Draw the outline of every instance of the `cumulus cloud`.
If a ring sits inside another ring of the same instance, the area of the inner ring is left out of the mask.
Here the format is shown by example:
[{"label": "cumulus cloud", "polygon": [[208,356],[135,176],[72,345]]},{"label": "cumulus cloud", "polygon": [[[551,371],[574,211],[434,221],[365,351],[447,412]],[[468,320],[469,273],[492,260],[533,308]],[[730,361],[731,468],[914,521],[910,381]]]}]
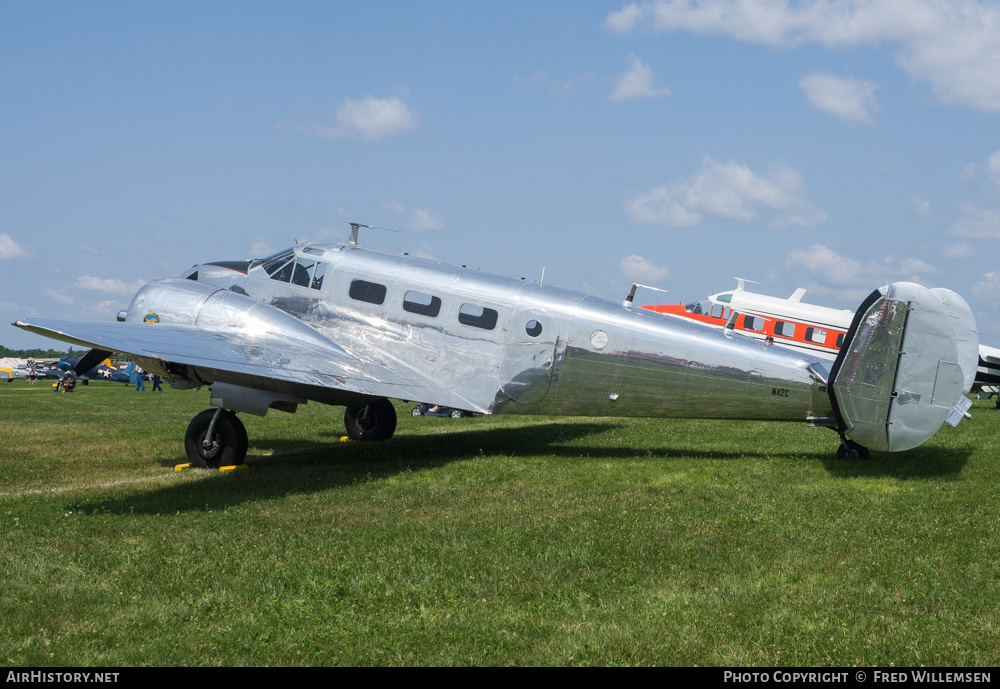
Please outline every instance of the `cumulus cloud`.
[{"label": "cumulus cloud", "polygon": [[65,305],[72,305],[74,301],[73,297],[66,295],[59,291],[49,288],[43,288],[41,291],[43,295],[47,296],[58,303]]},{"label": "cumulus cloud", "polygon": [[795,249],[790,251],[786,263],[787,268],[803,267],[818,279],[837,287],[856,287],[867,285],[871,289],[888,281],[903,280],[926,284],[926,275],[940,274],[942,270],[931,265],[920,259],[908,257],[887,257],[879,261],[862,261],[851,257],[842,255],[823,245],[815,244],[807,249]]},{"label": "cumulus cloud", "polygon": [[785,47],[813,44],[840,49],[887,44],[895,46],[897,64],[915,79],[926,82],[941,102],[988,112],[1000,111],[1000,5],[974,0],[940,1],[932,0],[752,0],[650,0],[632,3],[606,16],[604,28],[622,35],[643,27],[657,33],[680,30],[701,34],[727,35],[741,41]]},{"label": "cumulus cloud", "polygon": [[407,229],[418,232],[431,231],[442,229],[445,225],[438,215],[428,210],[420,208],[414,208],[410,214],[410,219],[407,225]]},{"label": "cumulus cloud", "polygon": [[282,123],[280,127],[294,127],[305,133],[322,138],[330,139],[349,138],[364,141],[376,141],[400,134],[416,127],[416,116],[400,98],[392,97],[381,99],[369,95],[359,100],[345,99],[345,103],[334,112],[336,122],[331,125],[292,123]]},{"label": "cumulus cloud", "polygon": [[998,187],[1000,187],[1000,151],[997,151],[990,156],[987,161],[986,169],[991,178]]},{"label": "cumulus cloud", "polygon": [[6,233],[0,233],[0,260],[5,260],[23,257],[27,255],[27,251],[16,242]]},{"label": "cumulus cloud", "polygon": [[563,82],[550,77],[545,71],[538,71],[527,77],[515,77],[515,81],[518,85],[528,89],[539,87],[543,88],[552,96],[560,98],[568,98],[574,94],[575,90],[572,84],[568,82]]},{"label": "cumulus cloud", "polygon": [[655,86],[655,74],[649,65],[631,53],[628,57],[629,67],[617,80],[614,88],[608,99],[613,102],[618,102],[643,98],[648,99],[670,94],[668,86]]},{"label": "cumulus cloud", "polygon": [[658,265],[650,260],[636,254],[632,254],[621,259],[619,263],[619,269],[626,278],[633,281],[644,282],[657,282],[665,278],[669,275],[669,271],[666,267]]},{"label": "cumulus cloud", "polygon": [[92,276],[79,276],[73,285],[75,288],[111,294],[130,294],[135,292],[144,284],[144,280],[137,280],[130,284],[117,279],[104,279]]},{"label": "cumulus cloud", "polygon": [[976,239],[1000,239],[1000,209],[979,209],[967,205],[962,208],[963,215],[957,222],[948,229],[947,234],[952,236]]},{"label": "cumulus cloud", "polygon": [[975,252],[972,246],[968,243],[963,242],[948,245],[943,248],[940,253],[941,257],[948,259],[959,259],[970,258],[974,256]]},{"label": "cumulus cloud", "polygon": [[875,82],[866,82],[851,78],[842,78],[827,74],[816,73],[805,77],[798,82],[809,102],[815,107],[848,122],[873,125],[877,124],[873,114],[880,109],[874,98],[874,93],[878,86]]},{"label": "cumulus cloud", "polygon": [[992,309],[1000,308],[1000,273],[994,272],[989,272],[980,277],[973,285],[971,289],[972,293],[978,300],[988,303]]},{"label": "cumulus cloud", "polygon": [[757,220],[759,209],[771,215],[770,226],[780,229],[795,226],[814,226],[826,221],[826,214],[815,209],[805,201],[802,195],[802,182],[800,174],[788,166],[777,166],[767,175],[757,174],[748,167],[735,161],[720,163],[707,156],[698,171],[685,180],[660,186],[644,194],[637,194],[625,203],[626,214],[633,223],[667,227],[687,227],[697,225],[705,215],[727,220],[748,222]]},{"label": "cumulus cloud", "polygon": [[915,213],[920,217],[925,217],[929,215],[931,211],[931,202],[917,195],[913,195],[910,200]]}]

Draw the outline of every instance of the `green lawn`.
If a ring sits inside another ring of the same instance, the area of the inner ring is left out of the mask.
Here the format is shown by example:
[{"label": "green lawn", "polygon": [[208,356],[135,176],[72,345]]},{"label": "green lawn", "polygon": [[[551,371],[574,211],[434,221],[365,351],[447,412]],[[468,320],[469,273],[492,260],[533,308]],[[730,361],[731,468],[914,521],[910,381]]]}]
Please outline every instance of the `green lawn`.
[{"label": "green lawn", "polygon": [[209,405],[207,392],[134,393],[129,386],[98,382],[65,395],[19,381],[0,385],[0,660],[11,667],[27,665],[880,665],[996,665],[1000,659],[999,468],[995,457],[1000,417],[992,402],[976,402],[971,420],[944,429],[926,446],[901,454],[875,453],[868,463],[836,460],[837,435],[795,424],[539,417],[412,418],[400,402],[398,435],[386,444],[341,443],[343,409],[309,404],[293,415],[272,411],[266,419],[243,416],[251,439],[247,471],[173,471],[184,459],[182,437],[189,419]]}]

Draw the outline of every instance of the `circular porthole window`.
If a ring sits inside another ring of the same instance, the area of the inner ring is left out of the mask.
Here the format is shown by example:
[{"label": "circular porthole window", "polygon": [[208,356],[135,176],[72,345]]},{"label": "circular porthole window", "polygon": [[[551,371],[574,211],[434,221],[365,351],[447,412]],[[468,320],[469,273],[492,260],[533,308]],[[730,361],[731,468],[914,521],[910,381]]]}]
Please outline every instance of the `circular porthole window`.
[{"label": "circular porthole window", "polygon": [[526,324],[525,329],[526,333],[531,337],[538,337],[542,332],[542,325],[537,320],[533,319]]}]

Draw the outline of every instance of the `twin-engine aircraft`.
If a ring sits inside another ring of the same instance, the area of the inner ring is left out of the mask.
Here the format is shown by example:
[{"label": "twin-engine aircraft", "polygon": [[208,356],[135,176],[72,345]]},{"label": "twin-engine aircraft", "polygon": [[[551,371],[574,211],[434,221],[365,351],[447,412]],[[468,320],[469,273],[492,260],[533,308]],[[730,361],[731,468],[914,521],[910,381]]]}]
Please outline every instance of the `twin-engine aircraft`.
[{"label": "twin-engine aircraft", "polygon": [[839,457],[864,458],[870,449],[893,451],[909,450],[931,438],[949,415],[960,418],[967,408],[967,375],[974,374],[976,359],[963,344],[976,338],[974,319],[965,302],[911,283],[892,283],[872,292],[858,309],[835,361],[739,337],[693,322],[669,318],[632,306],[636,285],[622,303],[554,287],[358,246],[356,223],[348,243],[304,243],[263,259],[203,263],[179,277],[156,280],[142,287],[116,322],[81,323],[40,319],[13,323],[23,329],[93,349],[78,364],[82,371],[116,351],[130,355],[144,370],[166,377],[174,388],[193,389],[211,385],[210,406],[192,420],[185,436],[186,454],[196,466],[217,467],[243,463],[248,447],[247,433],[236,413],[264,416],[270,408],[290,412],[310,401],[344,406],[347,434],[357,440],[387,440],[395,432],[396,416],[390,399],[413,400],[479,413],[710,418],[791,421],[833,429],[840,435]]}]

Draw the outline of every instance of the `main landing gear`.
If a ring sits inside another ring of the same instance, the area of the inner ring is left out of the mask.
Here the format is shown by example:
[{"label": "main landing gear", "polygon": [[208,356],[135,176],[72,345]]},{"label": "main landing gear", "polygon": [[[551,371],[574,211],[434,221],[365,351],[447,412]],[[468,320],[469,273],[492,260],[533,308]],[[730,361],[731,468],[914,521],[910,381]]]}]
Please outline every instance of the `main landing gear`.
[{"label": "main landing gear", "polygon": [[[248,436],[244,425],[232,410],[213,408],[200,413],[190,422],[185,435],[185,450],[191,465],[202,468],[218,468],[243,464],[248,450]],[[389,439],[396,429],[397,419],[394,407],[388,399],[382,398],[362,407],[347,407],[344,420],[348,435],[352,440],[371,441],[383,441]]]},{"label": "main landing gear", "polygon": [[869,460],[869,449],[841,435],[841,444],[836,452],[839,459],[864,460]]},{"label": "main landing gear", "polygon": [[383,441],[389,439],[394,433],[397,423],[397,418],[395,410],[391,402],[387,398],[382,398],[364,407],[346,407],[344,421],[348,436],[353,440],[372,441]]},{"label": "main landing gear", "polygon": [[231,410],[209,409],[198,414],[189,425],[185,437],[185,451],[192,465],[203,468],[216,468],[243,464],[248,448],[248,436],[244,425]]}]

